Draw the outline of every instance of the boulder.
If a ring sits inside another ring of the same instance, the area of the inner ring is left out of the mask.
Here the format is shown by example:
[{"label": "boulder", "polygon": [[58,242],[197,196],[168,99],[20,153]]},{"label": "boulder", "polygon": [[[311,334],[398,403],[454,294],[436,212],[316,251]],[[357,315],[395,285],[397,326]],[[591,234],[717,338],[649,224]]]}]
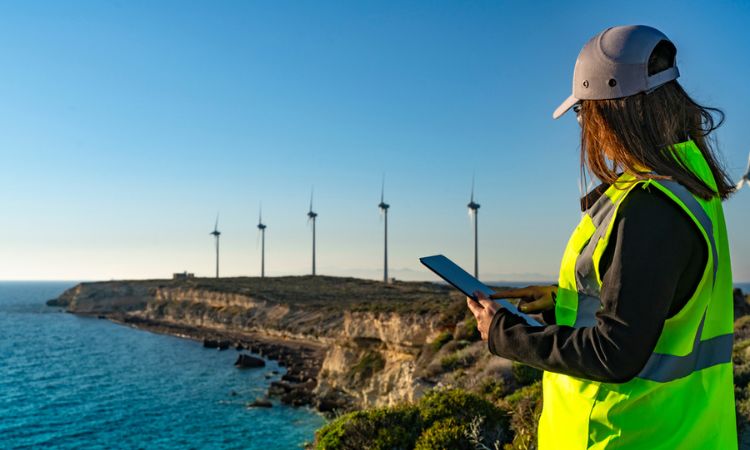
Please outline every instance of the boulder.
[{"label": "boulder", "polygon": [[301,383],[306,381],[308,377],[304,376],[304,374],[302,373],[290,373],[288,372],[281,377],[282,380],[297,383]]},{"label": "boulder", "polygon": [[279,396],[289,392],[292,388],[288,383],[281,381],[272,381],[268,389],[268,394],[272,396]]},{"label": "boulder", "polygon": [[238,358],[234,364],[236,367],[243,368],[256,368],[265,366],[265,361],[262,359],[251,355],[245,354],[239,354]]},{"label": "boulder", "polygon": [[313,400],[313,396],[311,392],[303,389],[294,389],[281,396],[281,401],[286,404],[294,406],[301,406],[310,405]]},{"label": "boulder", "polygon": [[335,392],[329,392],[316,400],[315,405],[317,410],[323,413],[331,413],[337,410],[346,410],[352,407],[346,396],[339,395]]},{"label": "boulder", "polygon": [[268,408],[272,407],[272,405],[271,401],[266,398],[257,398],[253,401],[248,403],[246,407],[261,407]]}]

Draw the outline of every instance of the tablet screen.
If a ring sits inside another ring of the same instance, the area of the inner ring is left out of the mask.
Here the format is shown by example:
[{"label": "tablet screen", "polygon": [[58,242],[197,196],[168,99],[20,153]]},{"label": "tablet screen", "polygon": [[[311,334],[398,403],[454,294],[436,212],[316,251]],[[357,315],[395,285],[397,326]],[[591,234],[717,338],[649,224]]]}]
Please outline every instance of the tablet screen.
[{"label": "tablet screen", "polygon": [[[462,292],[469,297],[475,298],[473,292],[480,291],[489,297],[495,291],[468,273],[449,259],[443,255],[435,255],[421,258],[420,261],[427,267],[447,282]],[[516,306],[504,299],[494,300],[514,314],[523,318],[529,325],[536,326],[544,326],[539,321],[519,311]]]}]

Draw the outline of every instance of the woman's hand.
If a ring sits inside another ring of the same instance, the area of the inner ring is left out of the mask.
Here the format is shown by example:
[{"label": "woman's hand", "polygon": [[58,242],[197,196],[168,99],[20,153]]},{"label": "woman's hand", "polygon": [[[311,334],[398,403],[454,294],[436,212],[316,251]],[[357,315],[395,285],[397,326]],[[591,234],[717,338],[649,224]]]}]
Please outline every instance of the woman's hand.
[{"label": "woman's hand", "polygon": [[476,292],[473,294],[477,297],[477,301],[470,297],[467,297],[467,305],[476,318],[477,323],[477,327],[483,340],[488,340],[488,335],[489,329],[493,316],[501,307],[500,305],[490,299],[484,294],[480,292]]},{"label": "woman's hand", "polygon": [[511,289],[495,292],[489,297],[493,299],[514,298],[521,299],[519,306],[519,311],[534,313],[554,308],[555,300],[557,292],[557,286],[528,286],[528,287],[517,289]]},{"label": "woman's hand", "polygon": [[504,290],[495,292],[489,297],[478,291],[473,294],[477,297],[477,300],[467,296],[467,305],[476,318],[478,331],[479,331],[483,340],[487,340],[490,326],[493,316],[502,306],[490,299],[500,299],[515,298],[522,299],[518,309],[524,312],[532,313],[554,308],[555,299],[557,291],[557,286],[529,286],[525,288]]}]

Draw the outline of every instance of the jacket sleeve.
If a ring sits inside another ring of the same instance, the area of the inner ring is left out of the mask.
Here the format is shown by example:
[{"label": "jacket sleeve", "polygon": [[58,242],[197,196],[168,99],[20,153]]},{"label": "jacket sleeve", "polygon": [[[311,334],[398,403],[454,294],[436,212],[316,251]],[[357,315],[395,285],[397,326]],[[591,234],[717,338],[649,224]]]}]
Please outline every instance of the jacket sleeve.
[{"label": "jacket sleeve", "polygon": [[561,325],[529,326],[523,320],[502,308],[494,316],[490,326],[488,346],[493,354],[521,362],[540,369],[597,381],[620,383],[630,380],[641,371],[655,347],[666,319],[675,304],[689,299],[701,277],[707,261],[707,246],[698,229],[680,207],[656,189],[650,190],[637,188],[626,197],[617,215],[608,247],[600,265],[602,284],[600,295],[603,307],[596,315],[596,326],[577,328]]}]

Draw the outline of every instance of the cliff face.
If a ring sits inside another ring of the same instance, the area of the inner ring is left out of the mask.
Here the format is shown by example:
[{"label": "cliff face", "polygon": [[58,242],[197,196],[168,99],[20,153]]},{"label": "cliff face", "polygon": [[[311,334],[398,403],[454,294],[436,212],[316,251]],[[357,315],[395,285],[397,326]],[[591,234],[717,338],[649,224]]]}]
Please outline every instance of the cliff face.
[{"label": "cliff face", "polygon": [[392,405],[403,400],[416,400],[429,385],[415,375],[416,361],[424,345],[434,340],[444,327],[439,315],[418,316],[413,314],[354,312],[345,312],[340,328],[335,331],[335,338],[331,341],[324,361],[316,392],[324,397],[340,391],[352,398],[357,406]]},{"label": "cliff face", "polygon": [[452,290],[434,284],[397,282],[391,286],[365,280],[324,277],[286,277],[263,280],[247,278],[212,280],[116,282],[83,283],[65,292],[56,302],[72,313],[102,315],[116,320],[154,327],[166,326],[193,330],[189,334],[196,337],[225,336],[271,339],[280,345],[295,343],[322,349],[313,382],[299,376],[299,382],[307,381],[316,404],[322,409],[348,409],[395,404],[400,401],[417,399],[432,384],[417,376],[417,360],[427,345],[456,323],[455,316],[464,316],[464,299]]}]

